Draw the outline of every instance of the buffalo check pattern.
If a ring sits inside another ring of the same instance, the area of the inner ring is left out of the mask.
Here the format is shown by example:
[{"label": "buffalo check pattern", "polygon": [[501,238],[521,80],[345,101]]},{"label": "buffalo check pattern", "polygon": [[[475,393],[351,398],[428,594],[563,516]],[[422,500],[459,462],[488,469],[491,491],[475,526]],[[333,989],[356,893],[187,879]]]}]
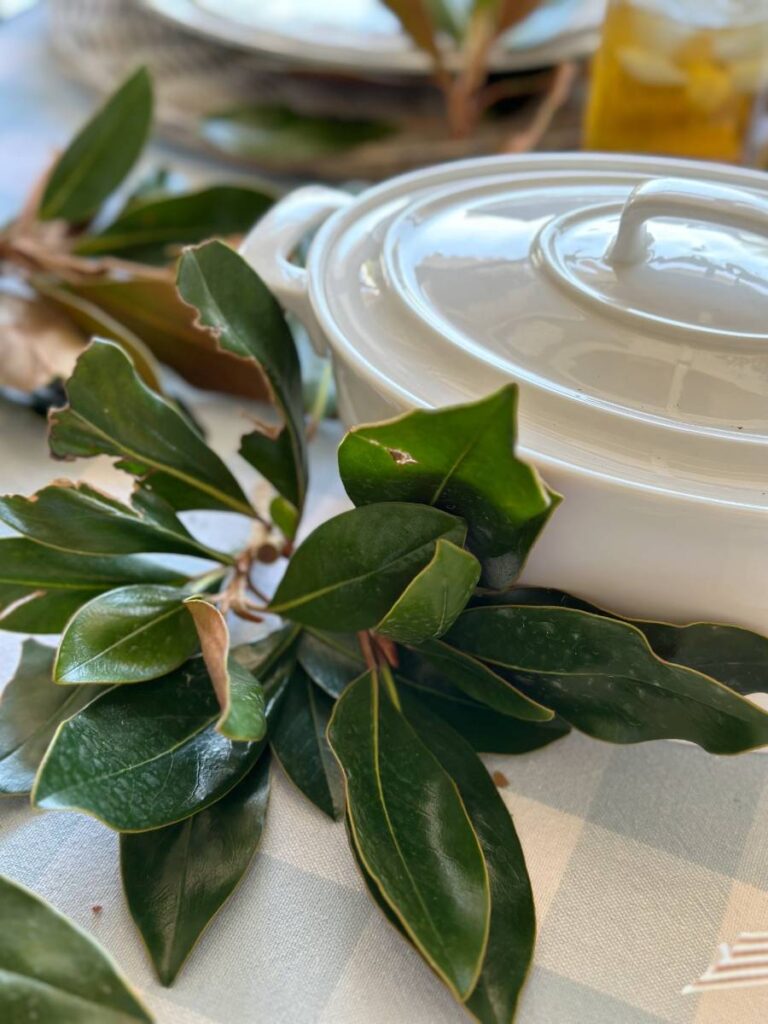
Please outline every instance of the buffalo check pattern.
[{"label": "buffalo check pattern", "polygon": [[[719,946],[768,929],[768,754],[713,758],[693,747],[667,742],[617,748],[574,734],[541,751],[519,757],[488,757],[487,766],[509,780],[501,791],[525,847],[538,910],[538,942],[535,962],[521,1001],[518,1024],[763,1024],[768,1018],[768,986],[681,994],[708,970]],[[113,954],[162,1024],[460,1024],[469,1019],[369,901],[348,851],[343,825],[331,823],[299,796],[276,768],[269,817],[262,847],[236,895],[204,935],[173,989],[157,985],[120,893],[116,835],[84,815],[34,812],[23,799],[0,799],[0,871],[32,888],[89,931]],[[62,83],[50,67],[42,36],[42,11],[0,27],[0,86],[14,101],[0,106],[0,212],[9,216],[53,148],[64,140],[87,108],[87,97]],[[0,491],[31,492],[62,472],[46,458],[42,423],[29,412],[0,403]],[[318,520],[338,510],[340,497],[332,463],[338,435],[326,430],[314,445],[313,517]],[[234,451],[243,420],[208,397],[195,407],[221,451]],[[22,638],[0,633],[0,688],[14,670]],[[92,484],[113,488],[124,475],[107,476],[96,463],[68,465],[68,475],[86,475]]]},{"label": "buffalo check pattern", "polygon": [[[714,758],[688,745],[663,742],[616,748],[574,734],[544,750],[519,757],[487,757],[487,766],[509,780],[500,791],[515,820],[527,856],[538,910],[538,945],[534,965],[520,1004],[519,1024],[763,1024],[768,1014],[768,987],[710,989],[683,994],[705,971],[719,945],[745,932],[764,932],[768,918],[768,755]],[[165,991],[155,981],[120,894],[116,837],[97,822],[77,814],[32,812],[22,799],[0,801],[0,871],[34,889],[92,933],[111,951],[162,1024],[233,1024],[238,1021],[287,1024],[457,1024],[468,1019],[368,900],[347,848],[343,825],[331,823],[299,796],[277,767],[264,843],[238,892],[201,940],[175,986]],[[6,677],[14,669],[19,639],[0,634],[0,663]]]}]

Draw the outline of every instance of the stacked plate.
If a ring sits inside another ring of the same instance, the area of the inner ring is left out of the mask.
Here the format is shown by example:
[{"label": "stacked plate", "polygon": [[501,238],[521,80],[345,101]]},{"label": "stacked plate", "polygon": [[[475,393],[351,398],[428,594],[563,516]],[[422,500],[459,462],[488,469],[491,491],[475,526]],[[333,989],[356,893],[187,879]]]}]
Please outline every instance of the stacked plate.
[{"label": "stacked plate", "polygon": [[[327,5],[313,0],[215,0],[143,0],[148,7],[185,28],[221,42],[241,47],[285,61],[322,69],[351,71],[364,77],[371,74],[426,75],[430,72],[429,58],[410,43],[392,12],[379,0],[337,0]],[[493,55],[492,69],[499,72],[528,70],[587,55],[594,47],[606,0],[549,0],[501,40]],[[459,18],[469,0],[447,0],[446,9],[456,11]]]},{"label": "stacked plate", "polygon": [[[67,71],[106,93],[140,63],[150,67],[158,95],[157,122],[167,136],[268,172],[335,180],[375,179],[427,164],[502,150],[508,137],[529,124],[531,98],[545,90],[555,64],[589,55],[596,43],[605,0],[545,0],[531,16],[500,40],[491,58],[492,74],[514,77],[515,99],[506,104],[502,117],[486,118],[470,139],[451,139],[446,126],[443,98],[432,82],[429,58],[412,44],[382,0],[189,0],[143,0],[129,5],[118,0],[50,0],[51,45]],[[577,92],[544,139],[543,149],[569,149],[578,145],[581,116]],[[469,10],[472,0],[441,0],[442,7],[458,19]],[[449,64],[458,65],[459,55],[448,35],[442,40]]]}]

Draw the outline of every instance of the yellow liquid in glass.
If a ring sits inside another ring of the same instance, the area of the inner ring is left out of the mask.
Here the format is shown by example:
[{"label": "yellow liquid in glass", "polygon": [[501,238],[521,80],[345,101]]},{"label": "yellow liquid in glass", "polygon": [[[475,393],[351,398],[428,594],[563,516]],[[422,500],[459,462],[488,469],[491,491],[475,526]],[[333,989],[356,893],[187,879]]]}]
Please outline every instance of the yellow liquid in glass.
[{"label": "yellow liquid in glass", "polygon": [[628,0],[609,3],[601,46],[593,61],[591,86],[585,126],[585,147],[592,149],[665,154],[738,162],[744,158],[756,94],[768,83],[768,15],[758,23],[733,27],[696,27],[671,18],[657,8]]}]

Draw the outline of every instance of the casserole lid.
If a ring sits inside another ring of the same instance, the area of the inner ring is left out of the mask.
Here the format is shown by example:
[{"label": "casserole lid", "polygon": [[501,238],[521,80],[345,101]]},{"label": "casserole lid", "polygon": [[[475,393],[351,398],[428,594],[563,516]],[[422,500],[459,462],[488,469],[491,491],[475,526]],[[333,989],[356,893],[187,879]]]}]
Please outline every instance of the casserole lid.
[{"label": "casserole lid", "polygon": [[399,406],[433,406],[477,398],[511,379],[520,382],[521,442],[534,458],[702,498],[768,507],[768,181],[758,172],[688,161],[594,154],[553,154],[474,160],[404,176],[363,194],[324,225],[312,244],[308,265],[310,299],[322,332],[341,358]]}]

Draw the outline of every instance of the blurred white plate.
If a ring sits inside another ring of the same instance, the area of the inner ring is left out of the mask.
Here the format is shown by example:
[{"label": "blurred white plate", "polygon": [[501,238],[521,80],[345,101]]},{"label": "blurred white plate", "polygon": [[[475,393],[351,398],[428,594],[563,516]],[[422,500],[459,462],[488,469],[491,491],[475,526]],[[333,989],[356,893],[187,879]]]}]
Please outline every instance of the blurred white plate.
[{"label": "blurred white plate", "polygon": [[[331,4],[312,0],[143,0],[144,6],[188,29],[213,39],[286,60],[335,69],[398,74],[425,74],[431,70],[428,56],[414,47],[402,32],[395,16],[378,0],[332,0]],[[606,0],[549,0],[520,25],[511,30],[496,47],[491,64],[494,71],[516,71],[549,65],[588,55],[596,45]]]}]

